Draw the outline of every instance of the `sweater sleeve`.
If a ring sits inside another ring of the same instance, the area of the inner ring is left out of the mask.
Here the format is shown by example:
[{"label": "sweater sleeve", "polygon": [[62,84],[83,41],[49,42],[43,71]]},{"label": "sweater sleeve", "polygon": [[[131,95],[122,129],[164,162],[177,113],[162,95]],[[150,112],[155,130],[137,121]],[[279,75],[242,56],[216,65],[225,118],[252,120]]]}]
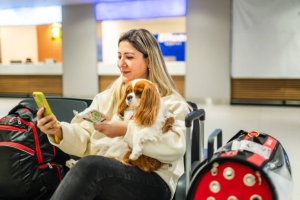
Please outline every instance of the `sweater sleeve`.
[{"label": "sweater sleeve", "polygon": [[131,148],[132,146],[134,137],[133,135],[138,133],[142,131],[151,131],[153,134],[153,131],[158,131],[161,136],[158,141],[148,141],[143,144],[142,154],[146,155],[153,158],[157,159],[164,163],[171,163],[180,158],[184,155],[186,147],[185,146],[185,126],[184,121],[185,117],[189,110],[186,101],[180,100],[173,96],[163,97],[163,100],[169,110],[173,113],[175,118],[175,122],[172,129],[166,133],[162,133],[161,128],[144,128],[137,125],[134,121],[130,121],[128,125],[127,131],[124,139],[128,143]]},{"label": "sweater sleeve", "polygon": [[[68,154],[75,155],[81,157],[88,155],[95,154],[99,147],[96,148],[93,143],[93,140],[97,140],[105,136],[94,129],[93,124],[85,120],[80,119],[75,116],[70,123],[64,122],[60,122],[62,128],[63,134],[63,138],[58,145],[56,144],[52,137],[48,136],[50,143],[58,147],[63,151]],[[102,111],[100,103],[105,105],[105,101],[106,103],[108,94],[105,90],[104,92],[97,95],[93,100],[91,105],[86,109],[94,109],[99,110],[101,113]]]}]

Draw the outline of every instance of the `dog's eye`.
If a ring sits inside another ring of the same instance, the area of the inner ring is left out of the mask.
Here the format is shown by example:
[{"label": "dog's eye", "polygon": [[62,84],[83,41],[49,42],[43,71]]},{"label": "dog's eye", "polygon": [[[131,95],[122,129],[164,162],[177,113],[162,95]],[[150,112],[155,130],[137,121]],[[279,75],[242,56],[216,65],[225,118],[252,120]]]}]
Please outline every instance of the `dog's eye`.
[{"label": "dog's eye", "polygon": [[141,95],[142,93],[142,91],[138,90],[134,93],[137,95]]}]

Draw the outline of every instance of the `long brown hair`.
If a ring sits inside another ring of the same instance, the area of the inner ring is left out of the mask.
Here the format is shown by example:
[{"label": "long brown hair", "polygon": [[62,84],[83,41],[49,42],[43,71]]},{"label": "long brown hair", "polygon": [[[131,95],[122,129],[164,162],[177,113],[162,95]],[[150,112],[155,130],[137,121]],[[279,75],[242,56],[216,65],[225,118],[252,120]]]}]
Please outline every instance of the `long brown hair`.
[{"label": "long brown hair", "polygon": [[[126,32],[121,35],[118,41],[118,45],[123,41],[127,41],[137,50],[142,53],[144,58],[148,60],[148,80],[149,80],[157,85],[159,90],[162,97],[174,94],[183,100],[185,99],[179,94],[174,82],[168,72],[166,66],[165,62],[163,58],[161,50],[159,45],[152,33],[145,29],[133,29]],[[116,112],[117,108],[121,101],[123,95],[125,91],[125,86],[122,80],[121,75],[111,86],[113,98],[111,104],[112,112]]]}]

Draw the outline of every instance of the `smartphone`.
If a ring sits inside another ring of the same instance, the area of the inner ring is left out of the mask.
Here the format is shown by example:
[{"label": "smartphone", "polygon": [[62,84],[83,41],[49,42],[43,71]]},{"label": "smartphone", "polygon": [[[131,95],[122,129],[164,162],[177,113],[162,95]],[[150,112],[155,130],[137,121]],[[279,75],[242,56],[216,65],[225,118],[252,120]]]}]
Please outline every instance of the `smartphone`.
[{"label": "smartphone", "polygon": [[[47,100],[43,92],[38,92],[36,91],[32,93],[34,99],[37,105],[37,106],[39,109],[44,106],[45,108],[44,115],[46,116],[51,115],[53,114],[50,106],[49,105]],[[57,144],[58,142],[59,144],[60,140],[55,134],[54,139]]]}]

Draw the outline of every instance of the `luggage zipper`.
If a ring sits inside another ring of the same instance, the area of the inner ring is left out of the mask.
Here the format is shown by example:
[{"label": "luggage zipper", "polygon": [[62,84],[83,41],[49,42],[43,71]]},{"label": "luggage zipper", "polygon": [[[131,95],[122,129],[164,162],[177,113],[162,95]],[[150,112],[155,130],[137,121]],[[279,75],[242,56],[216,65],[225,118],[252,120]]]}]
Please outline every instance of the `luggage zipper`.
[{"label": "luggage zipper", "polygon": [[[13,117],[7,118],[9,117],[3,117],[5,118],[1,118],[0,121],[1,122],[5,121],[9,121],[13,119],[14,120],[16,120],[19,125],[22,123],[21,118],[19,117]],[[6,125],[9,126],[11,125]]]},{"label": "luggage zipper", "polygon": [[21,120],[18,116],[17,118],[18,123],[20,126],[21,122]]}]

